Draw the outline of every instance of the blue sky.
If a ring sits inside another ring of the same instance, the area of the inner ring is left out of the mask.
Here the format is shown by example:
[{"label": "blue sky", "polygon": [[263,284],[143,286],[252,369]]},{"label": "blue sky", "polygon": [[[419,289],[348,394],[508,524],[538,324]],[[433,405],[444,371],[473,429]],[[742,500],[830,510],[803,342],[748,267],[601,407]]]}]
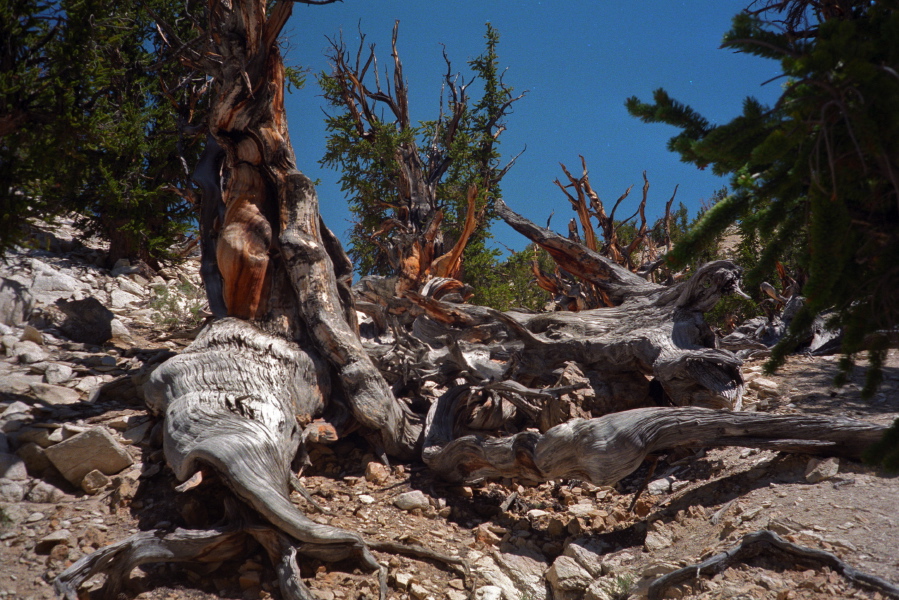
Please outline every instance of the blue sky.
[{"label": "blue sky", "polygon": [[[761,85],[780,74],[778,63],[718,48],[734,14],[746,7],[750,0],[612,2],[525,0],[454,0],[450,2],[385,0],[349,0],[328,6],[297,5],[285,29],[288,64],[301,65],[317,73],[328,68],[325,39],[342,33],[349,50],[356,51],[360,25],[368,43],[375,43],[382,70],[389,60],[390,36],[395,19],[400,21],[398,47],[410,91],[410,110],[415,121],[437,117],[443,72],[443,45],[456,70],[469,75],[465,61],[483,52],[485,25],[488,21],[500,32],[499,64],[507,69],[504,82],[527,95],[515,104],[499,146],[506,159],[527,148],[501,183],[505,200],[514,210],[542,225],[553,210],[552,229],[565,232],[572,210],[553,180],[563,177],[559,162],[579,174],[579,154],[586,158],[593,187],[610,206],[630,184],[637,184],[618,214],[631,215],[639,202],[642,170],[646,170],[651,185],[647,207],[650,218],[659,217],[676,184],[680,184],[677,196],[693,212],[727,181],[685,163],[666,149],[666,142],[677,130],[668,126],[643,123],[627,114],[623,102],[631,95],[650,102],[653,90],[661,87],[714,122],[725,123],[740,112],[743,99],[750,95],[770,104],[779,96],[779,81]],[[321,92],[311,76],[305,89],[292,92],[286,100],[291,137],[300,170],[321,182],[317,189],[324,221],[345,242],[350,223],[345,196],[337,184],[338,173],[319,165],[326,139]],[[498,246],[519,250],[529,242],[500,221],[491,228]]]}]

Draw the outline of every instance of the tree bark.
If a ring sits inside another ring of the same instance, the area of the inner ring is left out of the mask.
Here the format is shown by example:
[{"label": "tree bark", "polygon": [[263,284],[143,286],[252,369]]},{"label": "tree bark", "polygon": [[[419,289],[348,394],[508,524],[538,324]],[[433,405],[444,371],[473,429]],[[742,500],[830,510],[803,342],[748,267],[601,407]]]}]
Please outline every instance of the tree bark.
[{"label": "tree bark", "polygon": [[[197,176],[203,189],[203,274],[217,318],[188,348],[156,369],[144,389],[149,407],[165,416],[164,453],[178,480],[189,481],[203,468],[216,471],[237,497],[272,525],[242,528],[271,554],[285,598],[307,598],[296,564],[296,553],[332,561],[355,557],[363,567],[380,572],[383,595],[385,576],[360,534],[311,521],[290,502],[291,464],[303,454],[304,441],[326,421],[340,436],[359,427],[379,453],[406,458],[419,457],[443,477],[455,481],[484,477],[515,477],[528,481],[574,477],[608,485],[633,472],[648,453],[677,446],[742,445],[856,457],[884,428],[846,419],[758,415],[691,407],[643,409],[558,423],[584,409],[568,399],[570,411],[556,410],[555,403],[587,386],[576,371],[590,372],[623,395],[657,380],[675,404],[738,409],[743,388],[740,363],[732,353],[719,349],[702,316],[723,294],[739,291],[739,268],[724,260],[704,266],[686,283],[666,288],[651,283],[594,253],[529,223],[499,203],[498,214],[565,264],[565,268],[603,288],[615,306],[578,313],[530,315],[447,302],[438,298],[448,287],[434,284],[424,294],[408,293],[417,315],[410,329],[395,327],[393,346],[362,345],[349,286],[351,267],[336,238],[322,223],[312,182],[296,169],[282,102],[284,73],[276,38],[290,14],[292,2],[277,2],[267,18],[264,0],[211,3],[207,48],[195,54],[216,79],[209,148]],[[115,595],[133,567],[146,560],[181,560],[235,552],[240,540],[228,530],[168,535],[141,534],[83,558],[59,576],[56,589],[73,599],[80,583],[99,571],[110,575],[107,593]],[[425,379],[450,386],[425,415],[413,413],[393,391],[418,393]],[[513,409],[541,424],[542,433],[527,430],[504,438],[495,434]],[[469,414],[459,418],[463,397]]]}]

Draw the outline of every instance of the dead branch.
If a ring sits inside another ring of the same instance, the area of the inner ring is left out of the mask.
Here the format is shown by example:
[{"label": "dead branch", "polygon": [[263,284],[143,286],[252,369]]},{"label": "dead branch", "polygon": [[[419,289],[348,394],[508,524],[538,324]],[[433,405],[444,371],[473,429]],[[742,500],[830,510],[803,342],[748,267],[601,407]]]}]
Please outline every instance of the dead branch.
[{"label": "dead branch", "polygon": [[899,587],[880,578],[857,570],[829,552],[801,546],[788,542],[769,530],[762,530],[744,536],[738,545],[727,551],[713,556],[697,564],[687,566],[667,574],[653,581],[648,590],[648,600],[661,600],[665,595],[665,591],[675,585],[720,572],[737,562],[746,562],[761,554],[772,555],[789,562],[820,567],[827,567],[843,576],[855,585],[876,591],[890,598],[899,598]]}]

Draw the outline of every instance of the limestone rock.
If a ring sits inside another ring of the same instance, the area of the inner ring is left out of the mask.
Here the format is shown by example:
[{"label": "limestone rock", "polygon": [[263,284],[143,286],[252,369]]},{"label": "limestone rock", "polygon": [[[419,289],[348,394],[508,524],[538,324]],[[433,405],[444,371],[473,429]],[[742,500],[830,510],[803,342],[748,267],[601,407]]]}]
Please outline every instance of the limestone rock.
[{"label": "limestone rock", "polygon": [[13,347],[12,351],[20,363],[25,364],[29,364],[38,363],[44,361],[48,358],[48,353],[37,344],[32,341],[27,340],[17,342]]},{"label": "limestone rock", "polygon": [[25,499],[30,502],[44,504],[58,503],[65,495],[63,491],[49,483],[42,481],[37,481],[30,491],[26,494]]},{"label": "limestone rock", "polygon": [[0,479],[0,502],[21,502],[25,495],[25,488],[21,482],[4,479]]},{"label": "limestone rock", "polygon": [[81,482],[81,489],[85,491],[88,495],[94,495],[106,488],[110,483],[110,479],[108,477],[98,470],[92,470],[84,476]]},{"label": "limestone rock", "polygon": [[56,305],[67,317],[60,327],[61,331],[73,341],[90,344],[100,345],[112,338],[112,329],[111,322],[114,318],[114,314],[95,298],[91,296],[81,300],[70,301],[62,300],[57,301]]},{"label": "limestone rock", "polygon": [[35,545],[34,549],[37,554],[49,554],[50,550],[55,546],[61,544],[71,547],[75,546],[77,540],[68,529],[60,529],[50,533],[39,540]]},{"label": "limestone rock", "polygon": [[73,369],[68,365],[57,363],[50,363],[44,372],[44,380],[47,384],[56,385],[65,383],[72,379],[73,375]]},{"label": "limestone rock", "polygon": [[414,490],[399,495],[394,501],[394,505],[403,510],[409,511],[417,508],[422,510],[429,509],[430,503],[427,496],[419,490]]},{"label": "limestone rock", "polygon": [[840,465],[838,458],[832,457],[825,459],[820,459],[814,458],[810,459],[807,465],[805,473],[805,479],[810,483],[817,483],[834,477],[838,474]]},{"label": "limestone rock", "polygon": [[475,595],[476,600],[502,600],[502,588],[497,586],[489,585],[487,586],[482,586],[476,590]]},{"label": "limestone rock", "polygon": [[574,516],[580,518],[589,518],[596,515],[597,511],[595,507],[591,504],[574,504],[568,507],[568,512]]},{"label": "limestone rock", "polygon": [[27,471],[37,476],[52,465],[51,464],[42,446],[34,442],[24,442],[16,451],[16,455],[24,461]]},{"label": "limestone rock", "polygon": [[756,390],[760,398],[775,397],[780,394],[779,387],[777,383],[769,379],[758,377],[749,383],[749,388]]},{"label": "limestone rock", "polygon": [[673,477],[664,477],[651,482],[647,485],[646,490],[649,494],[656,495],[660,495],[670,493],[673,480]]},{"label": "limestone rock", "polygon": [[650,531],[647,533],[644,545],[647,551],[652,552],[662,550],[671,546],[673,542],[670,536],[664,531]]},{"label": "limestone rock", "polygon": [[395,576],[395,582],[397,586],[401,589],[407,589],[412,582],[414,578],[412,574],[400,572],[397,572]]},{"label": "limestone rock", "polygon": [[116,282],[121,290],[140,298],[145,295],[145,290],[140,286],[129,279],[124,277],[118,277]]},{"label": "limestone rock", "polygon": [[592,577],[598,577],[603,574],[602,563],[602,557],[607,548],[605,543],[596,539],[586,538],[580,538],[573,541],[566,546],[563,555],[572,558],[582,567],[589,572]]},{"label": "limestone rock", "polygon": [[35,266],[40,265],[40,270],[35,276],[33,284],[31,288],[31,293],[42,293],[45,295],[55,294],[59,297],[70,294],[75,291],[80,289],[84,286],[77,279],[56,269],[38,261],[33,261]]},{"label": "limestone rock", "polygon": [[576,600],[581,598],[593,579],[590,573],[580,566],[576,560],[570,557],[562,555],[557,558],[546,573],[546,579],[552,588],[554,597],[559,600]]},{"label": "limestone rock", "polygon": [[28,478],[26,464],[22,458],[14,454],[4,453],[0,453],[0,479],[5,479],[13,481],[26,481]]},{"label": "limestone rock", "polygon": [[74,404],[80,402],[80,395],[78,391],[66,387],[42,383],[31,384],[31,391],[38,400],[48,404],[55,405]]},{"label": "limestone rock", "polygon": [[106,475],[116,474],[133,463],[133,460],[124,447],[120,444],[102,427],[95,427],[72,437],[46,449],[46,454],[53,464],[69,482],[76,486],[80,486],[82,480],[89,471],[97,470]]},{"label": "limestone rock", "polygon": [[110,304],[112,308],[125,308],[142,300],[140,296],[135,295],[119,289],[115,289],[110,294]]},{"label": "limestone rock", "polygon": [[34,300],[32,295],[25,285],[17,281],[3,277],[0,281],[0,323],[11,326],[17,326],[27,321],[31,315],[34,305]]},{"label": "limestone rock", "polygon": [[[546,590],[544,575],[548,565],[548,561],[544,555],[523,545],[512,550],[497,553],[493,555],[496,562],[507,575],[516,582],[517,586],[523,591],[522,595],[535,599],[543,598]],[[503,545],[503,548],[508,548],[508,545]]]},{"label": "limestone rock", "polygon": [[365,476],[366,480],[377,485],[383,485],[388,480],[390,472],[388,466],[372,461],[365,466]]},{"label": "limestone rock", "polygon": [[418,583],[412,583],[409,587],[410,594],[418,600],[423,600],[427,597],[429,592],[425,587]]}]

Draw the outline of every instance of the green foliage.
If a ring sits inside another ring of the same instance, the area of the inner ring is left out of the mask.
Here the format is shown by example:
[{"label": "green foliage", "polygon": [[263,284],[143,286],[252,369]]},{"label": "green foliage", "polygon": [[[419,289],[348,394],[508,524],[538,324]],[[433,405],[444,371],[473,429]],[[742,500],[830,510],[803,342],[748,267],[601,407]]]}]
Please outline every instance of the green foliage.
[{"label": "green foliage", "polygon": [[160,60],[162,50],[153,15],[158,15],[186,35],[191,25],[183,16],[184,5],[167,0],[149,0],[138,5],[107,0],[63,0],[59,2],[16,0],[0,8],[4,30],[3,69],[0,73],[0,120],[10,124],[0,141],[0,163],[6,184],[0,192],[3,203],[0,246],[7,247],[18,239],[23,217],[50,217],[62,211],[77,211],[88,230],[111,241],[110,261],[125,257],[153,261],[169,258],[167,250],[190,226],[194,210],[172,188],[190,188],[187,165],[194,163],[201,150],[199,142],[181,137],[180,125],[200,121],[205,106],[178,102],[187,90],[165,94],[160,81],[178,82],[183,68],[175,61]]},{"label": "green foliage", "polygon": [[745,100],[742,114],[726,125],[714,126],[687,107],[672,100],[663,90],[656,91],[652,105],[630,97],[626,108],[644,121],[673,124],[682,130],[668,145],[686,161],[730,176],[733,193],[713,206],[676,249],[674,259],[683,263],[716,235],[735,222],[763,246],[747,279],[758,281],[780,261],[791,260],[808,275],[803,291],[808,305],[795,319],[787,336],[774,350],[771,366],[776,368],[795,347],[804,327],[825,310],[834,310],[834,323],[843,327],[847,369],[858,351],[867,350],[871,361],[865,395],[873,392],[884,355],[886,332],[897,327],[899,287],[899,179],[899,113],[894,109],[899,101],[899,15],[894,2],[862,3],[834,18],[822,18],[816,27],[799,36],[749,14],[738,15],[724,41],[726,46],[779,61],[787,80],[777,105],[768,108],[752,98]]},{"label": "green foliage", "polygon": [[636,574],[631,573],[616,574],[614,580],[602,585],[604,591],[607,597],[611,600],[625,600],[631,596],[631,592],[637,580]]},{"label": "green foliage", "polygon": [[524,250],[510,254],[505,261],[497,263],[491,256],[491,264],[487,266],[475,264],[472,270],[481,273],[478,285],[474,286],[475,294],[471,301],[475,304],[491,307],[503,311],[518,308],[540,312],[551,299],[549,293],[536,285],[532,267],[535,256],[539,267],[544,271],[553,272],[554,263],[548,253],[530,244]]},{"label": "green foliage", "polygon": [[[494,281],[500,252],[489,247],[489,225],[495,218],[492,207],[501,194],[499,183],[501,175],[498,134],[505,126],[503,120],[507,106],[512,100],[511,89],[502,83],[497,54],[499,33],[488,23],[486,28],[484,53],[467,62],[474,78],[450,94],[446,108],[448,113],[461,109],[461,115],[451,135],[446,131],[448,120],[442,112],[440,118],[421,122],[416,125],[387,121],[367,115],[364,128],[360,126],[360,119],[349,110],[339,81],[333,74],[322,74],[317,78],[328,103],[337,110],[325,120],[329,135],[321,164],[339,170],[341,188],[347,197],[354,220],[349,236],[348,252],[359,275],[391,275],[392,271],[383,245],[372,235],[402,212],[404,194],[411,193],[401,188],[403,166],[398,158],[413,147],[436,191],[436,208],[443,211],[442,231],[448,243],[454,243],[462,231],[467,209],[467,191],[472,184],[479,190],[476,202],[478,225],[467,244],[463,256],[463,278],[484,298],[504,296],[505,291],[483,289],[487,281]],[[466,94],[475,81],[480,88],[480,97],[471,103]]]},{"label": "green foliage", "polygon": [[882,439],[867,449],[864,457],[867,462],[881,465],[888,471],[894,473],[899,473],[899,419],[897,419],[887,431]]},{"label": "green foliage", "polygon": [[152,317],[155,323],[168,330],[179,329],[190,329],[200,324],[204,318],[201,313],[206,303],[206,297],[204,289],[186,282],[183,282],[174,286],[158,286],[154,288],[154,297],[149,301],[149,306],[154,312]]}]

